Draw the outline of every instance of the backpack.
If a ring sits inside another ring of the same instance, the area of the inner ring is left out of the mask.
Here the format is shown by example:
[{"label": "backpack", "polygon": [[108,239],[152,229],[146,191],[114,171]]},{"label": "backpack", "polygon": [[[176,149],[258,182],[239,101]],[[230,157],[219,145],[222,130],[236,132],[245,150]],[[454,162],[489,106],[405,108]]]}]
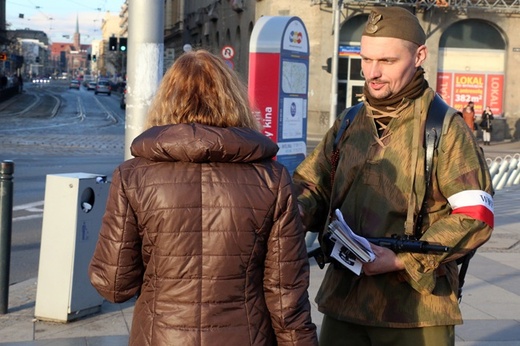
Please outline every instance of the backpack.
[{"label": "backpack", "polygon": [[[448,106],[437,93],[430,105],[427,115],[423,145],[426,151],[425,160],[425,179],[426,187],[425,196],[427,196],[431,187],[431,179],[433,163],[433,156],[438,147],[442,133],[443,124],[446,118],[451,119],[452,115],[461,114]],[[342,122],[333,143],[333,151],[331,157],[331,182],[334,181],[335,174],[339,159],[339,152],[338,145],[346,130],[362,107],[362,102],[344,110],[339,116],[339,118],[343,117]],[[456,260],[457,265],[461,266],[459,270],[459,277],[458,298],[460,303],[462,296],[462,289],[470,260],[476,252],[476,248],[462,257]],[[424,198],[415,226],[416,235],[421,227],[423,218],[426,212],[426,198]]]}]

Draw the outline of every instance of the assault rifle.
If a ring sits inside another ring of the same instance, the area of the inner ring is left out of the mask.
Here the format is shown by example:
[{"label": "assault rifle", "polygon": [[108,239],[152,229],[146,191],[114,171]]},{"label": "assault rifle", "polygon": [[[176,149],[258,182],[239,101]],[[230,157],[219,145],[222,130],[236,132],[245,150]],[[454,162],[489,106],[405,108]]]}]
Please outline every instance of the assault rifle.
[{"label": "assault rifle", "polygon": [[425,241],[418,240],[411,237],[405,236],[401,236],[393,235],[390,237],[372,238],[368,237],[367,240],[372,243],[379,246],[384,247],[391,249],[394,253],[402,252],[425,253],[438,253],[449,252],[450,248],[447,246],[430,244],[429,242]]},{"label": "assault rifle", "polygon": [[[424,253],[438,253],[449,252],[450,250],[449,246],[430,244],[429,242],[415,239],[411,237],[394,235],[390,237],[383,237],[375,238],[367,237],[366,239],[373,244],[391,249],[395,253],[401,252]],[[327,260],[321,246],[308,252],[308,258],[314,258],[322,270],[327,262]],[[331,242],[326,236],[326,242]]]}]

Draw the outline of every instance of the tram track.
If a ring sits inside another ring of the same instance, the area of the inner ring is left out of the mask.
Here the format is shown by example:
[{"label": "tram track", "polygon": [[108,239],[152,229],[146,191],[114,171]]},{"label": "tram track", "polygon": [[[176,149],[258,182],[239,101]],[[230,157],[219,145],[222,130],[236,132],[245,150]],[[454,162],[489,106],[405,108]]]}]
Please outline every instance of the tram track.
[{"label": "tram track", "polygon": [[85,90],[78,91],[66,89],[66,84],[50,86],[46,89],[33,87],[5,102],[0,103],[0,147],[3,152],[38,153],[61,154],[59,153],[114,152],[122,151],[124,143],[124,116],[121,112],[118,100],[93,95]]},{"label": "tram track", "polygon": [[21,117],[42,118],[51,118],[57,115],[62,103],[60,98],[51,93],[45,92],[46,93],[34,92],[27,92],[24,94],[16,95],[13,99],[8,101],[9,103],[2,109],[0,109],[0,117],[9,118]]},{"label": "tram track", "polygon": [[[16,132],[57,128],[61,128],[73,125],[79,121],[89,128],[104,128],[119,124],[124,123],[124,117],[111,110],[110,104],[99,99],[99,97],[93,97],[84,93],[73,95],[63,90],[63,86],[52,87],[47,89],[34,87],[27,90],[22,94],[17,95],[10,100],[0,103],[0,121],[2,125],[0,128],[0,133],[11,132]],[[32,122],[28,127],[28,118],[46,120],[53,120],[36,123]],[[72,130],[76,133],[76,128]],[[103,118],[99,117],[103,114]]]}]

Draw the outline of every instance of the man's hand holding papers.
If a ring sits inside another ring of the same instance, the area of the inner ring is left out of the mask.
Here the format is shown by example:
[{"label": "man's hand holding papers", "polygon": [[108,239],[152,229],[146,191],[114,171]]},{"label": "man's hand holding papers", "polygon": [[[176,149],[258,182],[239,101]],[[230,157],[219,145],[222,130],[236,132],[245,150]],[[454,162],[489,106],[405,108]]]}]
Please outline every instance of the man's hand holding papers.
[{"label": "man's hand holding papers", "polygon": [[335,214],[336,218],[328,225],[330,235],[330,239],[335,243],[330,256],[335,259],[341,264],[358,275],[361,273],[363,263],[371,262],[375,260],[375,255],[373,252],[369,242],[364,238],[355,234],[345,221],[340,210],[336,209]]}]

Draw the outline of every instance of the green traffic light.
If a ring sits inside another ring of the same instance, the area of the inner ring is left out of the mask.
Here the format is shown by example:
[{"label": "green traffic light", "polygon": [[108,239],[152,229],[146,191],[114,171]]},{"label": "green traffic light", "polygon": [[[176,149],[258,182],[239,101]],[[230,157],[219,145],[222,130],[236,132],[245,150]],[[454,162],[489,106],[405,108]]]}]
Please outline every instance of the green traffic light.
[{"label": "green traffic light", "polygon": [[126,52],[127,50],[127,38],[125,37],[120,37],[119,40],[119,50],[123,52]]}]

